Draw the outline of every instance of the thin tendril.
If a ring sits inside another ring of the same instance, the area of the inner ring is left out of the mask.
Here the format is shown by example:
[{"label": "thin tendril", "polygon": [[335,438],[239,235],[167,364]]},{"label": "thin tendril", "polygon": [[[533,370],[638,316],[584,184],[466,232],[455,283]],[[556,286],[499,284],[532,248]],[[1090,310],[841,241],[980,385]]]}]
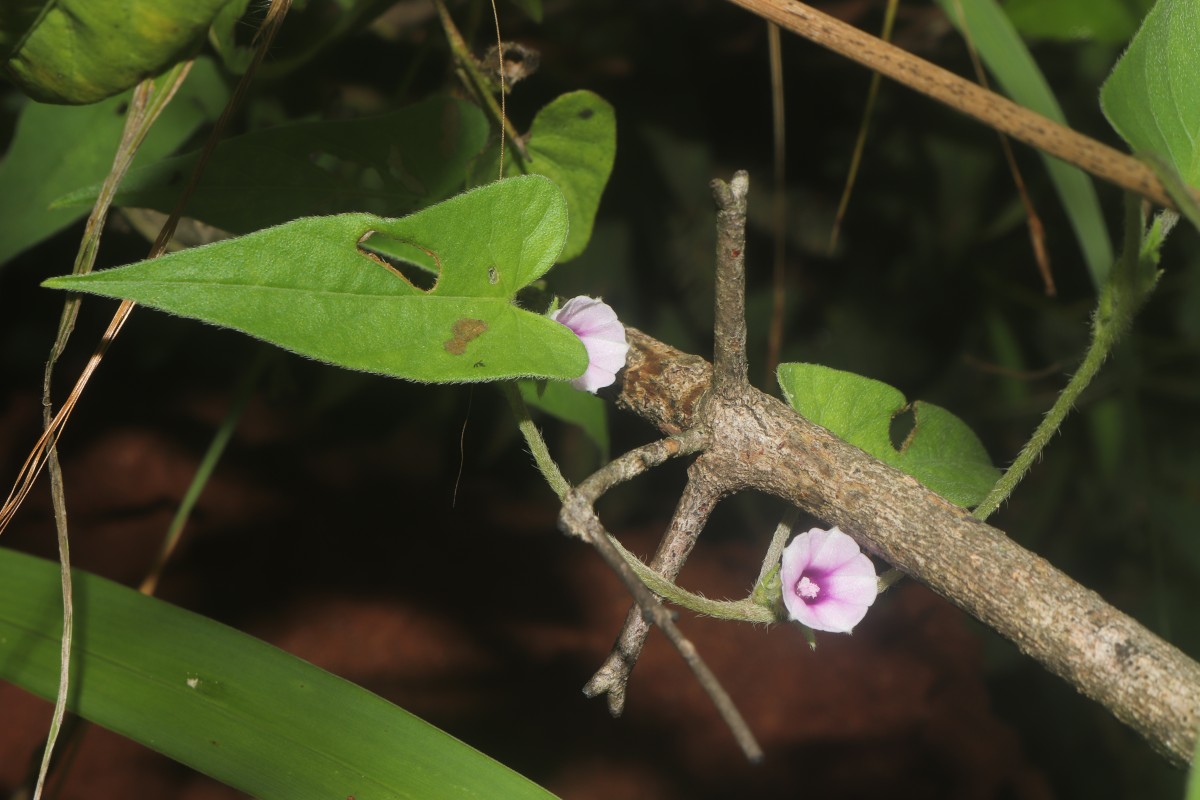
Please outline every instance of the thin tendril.
[{"label": "thin tendril", "polygon": [[504,178],[504,167],[506,123],[506,91],[503,46],[497,8],[495,0],[491,0],[497,39],[498,74],[500,87],[500,96],[501,118],[499,148],[499,180]]}]

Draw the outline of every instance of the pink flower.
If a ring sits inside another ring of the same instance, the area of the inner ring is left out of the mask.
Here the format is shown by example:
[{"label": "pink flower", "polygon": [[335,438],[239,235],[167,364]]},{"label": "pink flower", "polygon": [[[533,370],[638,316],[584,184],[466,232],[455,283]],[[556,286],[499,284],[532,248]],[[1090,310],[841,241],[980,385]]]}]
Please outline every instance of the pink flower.
[{"label": "pink flower", "polygon": [[624,328],[612,308],[598,299],[579,296],[568,301],[550,316],[573,331],[582,340],[590,360],[584,374],[570,383],[574,388],[594,393],[599,389],[614,384],[617,372],[625,366],[628,347]]},{"label": "pink flower", "polygon": [[782,557],[781,576],[784,602],[790,618],[812,629],[847,634],[862,620],[878,594],[878,583],[874,566],[853,539],[835,527],[828,530],[815,528],[794,537],[784,550]]}]

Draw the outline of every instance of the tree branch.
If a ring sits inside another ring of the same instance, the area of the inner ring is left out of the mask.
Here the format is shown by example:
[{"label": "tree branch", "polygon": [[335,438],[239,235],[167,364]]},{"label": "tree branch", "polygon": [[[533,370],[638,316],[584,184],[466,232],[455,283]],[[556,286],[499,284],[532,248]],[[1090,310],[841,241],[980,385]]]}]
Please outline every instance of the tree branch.
[{"label": "tree branch", "polygon": [[[731,487],[766,491],[841,527],[868,550],[897,566],[1014,642],[1021,650],[1110,710],[1176,764],[1191,762],[1200,715],[1200,664],[1015,542],[915,481],[799,416],[780,401],[750,387],[735,403],[705,403],[704,423],[713,431],[713,442],[704,457],[717,460]],[[712,368],[701,358],[683,353],[631,327],[626,331],[631,348],[617,403],[671,434],[687,429],[696,422],[700,400],[711,382]]]}]

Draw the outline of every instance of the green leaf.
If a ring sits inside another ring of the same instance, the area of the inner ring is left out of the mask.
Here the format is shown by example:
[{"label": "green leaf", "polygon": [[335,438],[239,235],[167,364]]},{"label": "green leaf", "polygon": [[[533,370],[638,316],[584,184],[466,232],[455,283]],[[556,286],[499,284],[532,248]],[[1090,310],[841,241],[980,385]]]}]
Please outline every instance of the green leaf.
[{"label": "green leaf", "polygon": [[577,389],[564,382],[541,382],[526,380],[518,382],[522,397],[527,404],[567,423],[579,426],[587,437],[597,445],[602,463],[609,461],[610,445],[606,402],[594,395]]},{"label": "green leaf", "polygon": [[[1024,43],[995,0],[937,0],[944,12],[956,26],[961,26],[963,18],[972,42],[984,63],[1008,96],[1018,103],[1064,125],[1066,119],[1048,84]],[[1103,286],[1114,259],[1113,249],[1093,181],[1084,171],[1042,153],[1041,158],[1067,215],[1096,288]],[[1058,5],[1056,1],[1041,6]]]},{"label": "green leaf", "polygon": [[512,4],[519,8],[534,21],[540,23],[543,19],[543,7],[542,0],[511,0]]},{"label": "green leaf", "polygon": [[189,57],[202,40],[212,19],[229,0],[195,0],[183,3],[173,0],[44,0],[40,3],[22,2],[17,10],[0,16],[0,42],[6,43],[4,73],[29,96],[44,103],[91,104],[123,91]]},{"label": "green leaf", "polygon": [[1119,44],[1127,41],[1136,29],[1141,17],[1152,5],[1152,0],[1056,0],[1049,2],[1042,0],[1007,0],[1002,7],[1015,27],[1025,37],[1066,42],[1091,41],[1106,44]]},{"label": "green leaf", "polygon": [[[801,415],[884,462],[920,480],[925,486],[961,506],[970,507],[980,502],[999,476],[981,442],[964,422],[941,407],[920,401],[908,405],[903,394],[892,386],[860,375],[814,364],[781,364],[777,373],[780,386],[789,404]],[[899,450],[893,445],[890,429],[894,418],[910,408],[913,414],[913,427]]]},{"label": "green leaf", "polygon": [[[565,200],[551,181],[538,175],[490,184],[399,220],[362,214],[306,218],[263,231],[115,269],[47,280],[45,286],[129,299],[148,306],[242,331],[303,355],[349,368],[426,382],[466,382],[518,377],[572,379],[582,374],[588,361],[583,343],[565,326],[515,306],[513,296],[552,267],[567,235]],[[374,232],[431,254],[441,266],[435,287],[424,292],[378,258],[358,248],[361,241]]]},{"label": "green leaf", "polygon": [[[1179,211],[1200,232],[1200,203],[1194,189],[1185,183],[1173,165],[1157,154],[1150,153],[1144,155],[1143,159],[1151,166],[1162,183],[1167,193],[1175,203]],[[1162,245],[1160,240],[1155,246]],[[1154,263],[1157,265],[1157,257]]]},{"label": "green leaf", "polygon": [[[258,76],[269,80],[276,79],[297,69],[330,45],[359,29],[392,5],[395,0],[298,0],[292,3],[282,33],[272,47],[268,58],[260,64]],[[253,56],[252,37],[246,34],[257,29],[269,3],[246,0],[231,0],[230,4],[213,21],[209,38],[228,70],[238,74],[244,73]]]},{"label": "green leaf", "polygon": [[[500,764],[382,698],[246,634],[89,573],[75,571],[75,631],[70,708],[87,719],[156,750],[255,797],[289,800],[400,798],[549,798],[550,794]],[[57,691],[61,629],[59,565],[0,547],[0,677],[49,700]]]},{"label": "green leaf", "polygon": [[[121,137],[129,95],[125,94],[88,106],[63,106],[26,102],[21,112],[10,147],[0,166],[0,264],[85,215],[87,208],[50,209],[51,200],[77,187],[100,183],[108,173]],[[218,116],[227,99],[227,88],[210,59],[196,61],[185,83],[157,121],[139,151],[135,164],[162,158],[181,145],[200,125]]]},{"label": "green leaf", "polygon": [[[616,121],[612,106],[600,96],[588,91],[575,91],[556,98],[536,115],[525,141],[528,160],[513,155],[511,142],[505,159],[505,175],[540,174],[549,177],[559,186],[566,198],[571,222],[571,230],[560,260],[567,261],[581,254],[589,241],[601,197],[612,170],[616,147]],[[476,183],[487,182],[498,174],[498,150],[494,148],[476,166],[473,177]]]},{"label": "green leaf", "polygon": [[1138,155],[1163,158],[1190,185],[1200,184],[1200,46],[1200,3],[1183,0],[1159,0],[1146,17],[1141,28],[1101,89],[1101,106],[1110,123]]},{"label": "green leaf", "polygon": [[[371,118],[287,124],[230,139],[218,145],[187,207],[188,215],[231,233],[244,233],[308,215],[363,211],[392,216],[409,213],[462,189],[469,164],[484,147],[489,125],[477,107],[448,97],[435,97],[389,114]],[[181,185],[191,173],[200,154],[194,152],[130,171],[117,195],[115,203],[128,207],[146,207],[169,213],[177,200]],[[58,204],[91,203],[100,187],[94,186],[59,199]]]}]

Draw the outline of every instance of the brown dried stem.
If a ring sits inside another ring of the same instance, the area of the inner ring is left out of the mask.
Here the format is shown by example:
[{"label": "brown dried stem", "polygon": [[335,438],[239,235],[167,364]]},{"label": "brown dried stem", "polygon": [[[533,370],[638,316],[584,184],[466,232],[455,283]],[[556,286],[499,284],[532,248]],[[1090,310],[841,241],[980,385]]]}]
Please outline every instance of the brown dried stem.
[{"label": "brown dried stem", "polygon": [[[745,290],[745,233],[749,179],[746,171],[738,171],[730,183],[713,181],[711,186],[718,209],[717,222],[715,313],[715,373],[712,393],[720,394],[723,401],[735,400],[748,389],[748,361],[746,351]],[[672,582],[681,570],[716,502],[732,490],[703,454],[689,469],[689,478],[669,526],[649,567]],[[628,680],[649,632],[649,622],[634,607],[630,610],[610,655],[584,688],[584,693],[591,698],[606,693],[610,714],[619,717],[623,710]]]},{"label": "brown dried stem", "polygon": [[559,520],[564,532],[582,538],[596,548],[633,596],[644,623],[657,625],[684,659],[728,726],[748,759],[754,763],[762,759],[762,751],[745,721],[715,676],[700,657],[695,647],[675,626],[672,616],[659,599],[645,584],[603,527],[594,509],[594,503],[608,490],[674,457],[690,454],[705,446],[708,433],[698,425],[683,434],[638,448],[610,463],[565,495]]},{"label": "brown dried stem", "polygon": [[1177,207],[1151,168],[1137,159],[1062,125],[880,39],[795,0],[729,0],[757,15],[974,118],[999,131],[1080,168],[1101,179],[1144,197],[1159,205],[1173,209]]},{"label": "brown dried stem", "polygon": [[[649,565],[651,569],[670,582],[675,580],[691,551],[699,534],[707,520],[716,499],[709,494],[709,482],[698,478],[697,472],[704,469],[698,460],[689,470],[689,479],[677,505],[669,527]],[[650,629],[649,623],[635,605],[629,611],[617,640],[605,662],[585,686],[584,694],[590,698],[606,693],[609,711],[615,718],[623,712],[627,684],[631,672],[639,657]]]}]

